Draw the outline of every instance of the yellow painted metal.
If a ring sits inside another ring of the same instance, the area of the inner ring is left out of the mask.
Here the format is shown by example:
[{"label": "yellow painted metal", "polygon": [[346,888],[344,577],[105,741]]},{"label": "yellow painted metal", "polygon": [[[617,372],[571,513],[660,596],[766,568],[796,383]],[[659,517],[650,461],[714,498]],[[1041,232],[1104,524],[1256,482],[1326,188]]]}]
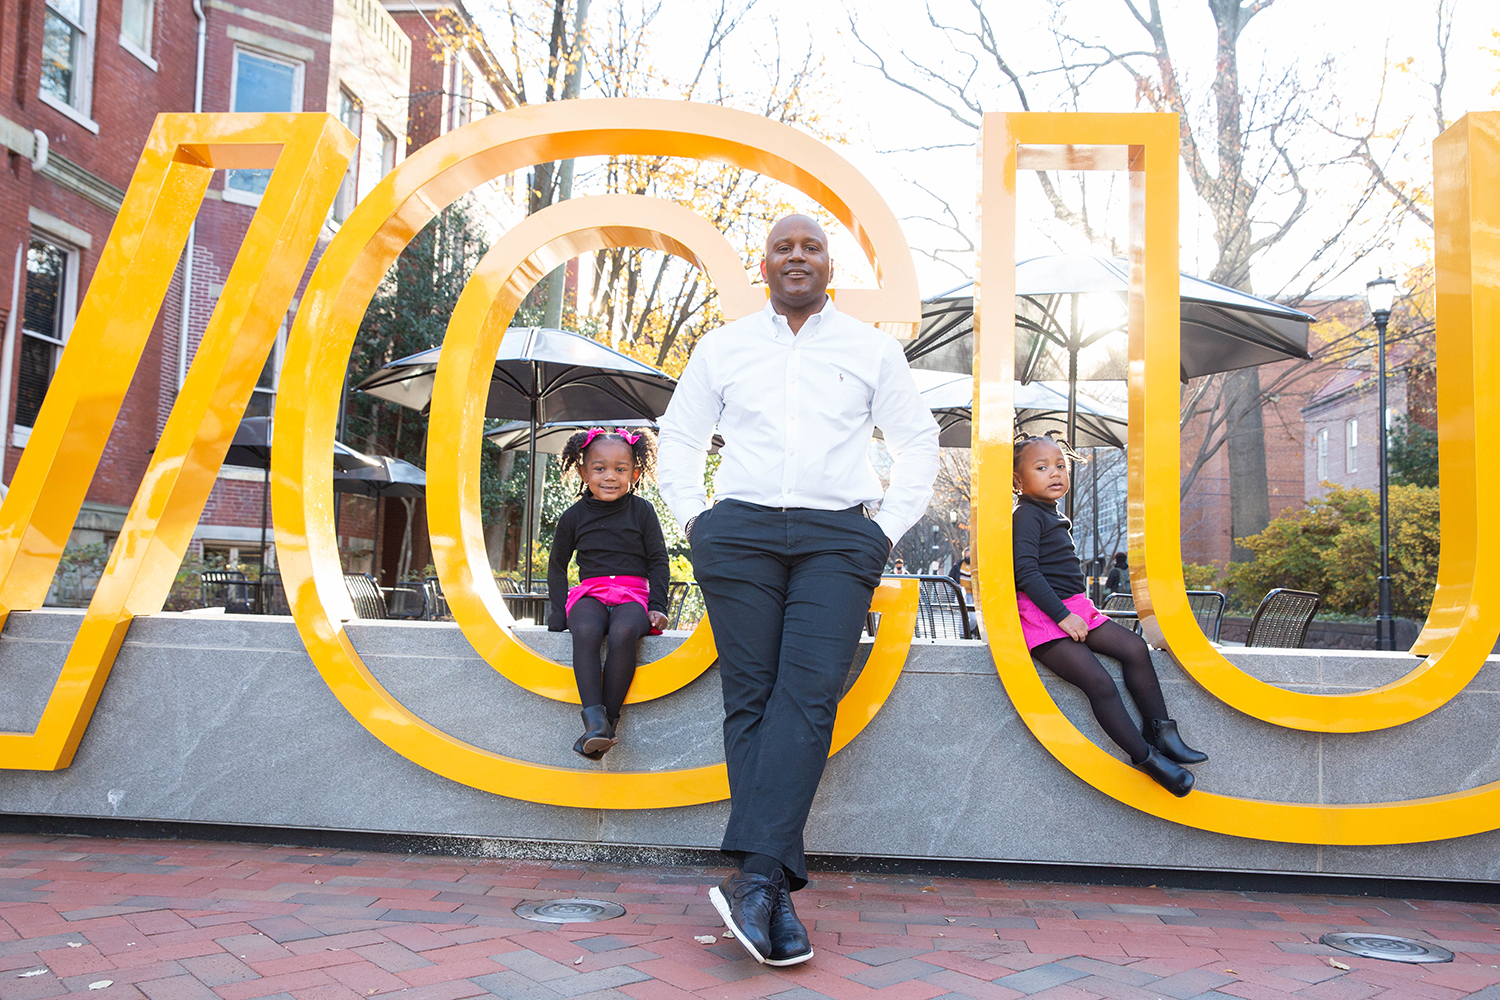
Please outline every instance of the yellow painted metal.
[{"label": "yellow painted metal", "polygon": [[[720,107],[682,102],[606,100],[563,102],[491,116],[445,135],[409,157],[360,203],[328,246],[302,297],[285,353],[273,449],[273,510],[284,583],[304,643],[329,687],[357,720],[391,748],[433,772],[473,787],[537,802],[595,808],[655,808],[711,801],[726,795],[722,766],[675,771],[607,772],[541,766],[483,750],[444,734],[397,703],[364,666],[342,626],[353,612],[340,569],[332,525],[331,452],[341,385],[356,330],[375,289],[404,246],[443,206],[488,180],[541,161],[597,155],[665,155],[722,160],[775,177],[814,197],[856,236],[882,283],[879,289],[845,291],[840,308],[897,332],[912,333],[921,314],[911,254],[895,218],[868,181],[828,147],[782,124]],[[451,464],[444,456],[435,466],[444,555],[454,587],[444,589],[454,608],[464,607],[470,629],[490,629],[490,655],[544,693],[559,698],[557,667],[537,658],[518,661],[513,646],[494,632],[501,620],[456,566],[478,566],[479,538],[465,538],[465,479],[477,470],[477,454],[456,443]],[[497,314],[489,311],[507,281],[533,284],[541,266],[572,246],[608,246],[610,220],[597,218],[583,226],[564,213],[553,213],[553,234],[535,226],[507,261],[465,292],[488,325],[463,336],[493,335]],[[686,251],[722,273],[717,244],[669,213],[648,211],[618,228],[674,252]],[[690,648],[663,671],[647,671],[646,681],[668,689],[712,662],[711,636],[701,629]],[[459,400],[450,386],[435,418],[457,436],[445,439],[434,429],[431,440],[475,443],[478,427],[463,427]],[[877,671],[900,671],[910,640],[884,630],[871,657]],[[470,357],[444,361],[444,378],[462,383],[487,364],[475,345]],[[660,236],[641,235],[659,219],[668,230]],[[916,590],[895,592],[915,604]],[[736,295],[738,286],[728,277],[720,280]],[[874,708],[850,709],[867,719]]]},{"label": "yellow painted metal", "polygon": [[[1238,798],[1200,789],[1180,800],[1090,741],[1065,717],[1047,692],[1022,639],[1009,563],[1011,537],[1009,496],[1013,407],[1015,204],[1018,152],[1028,146],[1050,147],[1051,168],[1069,166],[1067,144],[1127,147],[1131,182],[1130,399],[1130,544],[1134,588],[1144,616],[1153,618],[1174,653],[1207,688],[1201,647],[1184,639],[1201,635],[1186,608],[1178,534],[1176,377],[1178,361],[1176,116],[1166,115],[1075,115],[995,114],[986,116],[981,144],[982,179],[981,232],[984,268],[976,295],[976,405],[974,453],[974,540],[981,577],[979,590],[997,669],[1016,710],[1047,750],[1085,782],[1123,803],[1170,821],[1229,835],[1288,843],[1368,845],[1432,841],[1500,829],[1500,782],[1423,799],[1362,804],[1302,804]],[[1499,116],[1470,116],[1439,140],[1439,218],[1456,220],[1465,213],[1448,205],[1453,198],[1467,205],[1470,245],[1440,243],[1440,287],[1484,329],[1494,325],[1500,306],[1500,204],[1492,178],[1500,165]],[[1471,603],[1466,625],[1447,652],[1466,660],[1494,641],[1494,629]],[[1474,338],[1475,382],[1498,362],[1496,345]],[[1475,424],[1500,430],[1500,415],[1484,409]],[[1231,701],[1235,707],[1263,718],[1276,712]],[[1034,151],[1026,164],[1040,167]],[[1353,700],[1328,701],[1348,708]]]},{"label": "yellow painted metal", "polygon": [[[474,271],[456,305],[445,335],[430,411],[429,439],[451,443],[449,447],[428,450],[428,518],[434,561],[453,615],[478,653],[509,680],[540,696],[577,704],[579,697],[572,669],[537,654],[513,635],[513,620],[489,570],[479,509],[483,417],[497,351],[517,307],[540,279],[570,259],[606,247],[652,247],[687,259],[705,272],[718,291],[726,320],[750,314],[763,307],[764,295],[752,287],[742,261],[723,235],[702,217],[677,203],[647,197],[614,195],[569,200],[541,210],[519,223],[489,249]],[[671,654],[637,669],[627,703],[649,701],[679,689],[706,670],[716,656],[707,617],[692,636]]]},{"label": "yellow painted metal", "polygon": [[[1453,583],[1442,595],[1446,602],[1467,601],[1460,611],[1440,612],[1428,637],[1443,635],[1441,646],[1406,675],[1381,687],[1350,694],[1330,695],[1286,690],[1253,677],[1224,658],[1199,630],[1188,604],[1181,569],[1179,478],[1180,448],[1176,404],[1180,351],[1176,289],[1165,277],[1153,288],[1161,299],[1134,287],[1131,299],[1130,377],[1129,530],[1133,590],[1146,634],[1166,646],[1194,679],[1218,698],[1252,717],[1289,728],[1332,733],[1365,732],[1398,726],[1429,713],[1449,701],[1473,679],[1493,645],[1500,622],[1481,626],[1470,613],[1499,583],[1475,571],[1469,583]],[[1439,401],[1458,443],[1444,447],[1474,450],[1474,386],[1486,376],[1480,355],[1467,356],[1474,339],[1463,330],[1439,335],[1448,394]],[[1499,526],[1481,527],[1474,515],[1478,505],[1465,498],[1465,464],[1460,460],[1453,487],[1460,495],[1443,507],[1455,529],[1476,540],[1468,556],[1448,556],[1449,580],[1460,575],[1468,558],[1471,568],[1487,565],[1482,554],[1500,555]],[[1176,256],[1168,263],[1165,252],[1176,247],[1175,192],[1132,225],[1144,242],[1135,252],[1146,263],[1146,275],[1176,268]],[[1075,147],[1057,143],[1076,126],[1084,143],[1091,142],[1097,123],[1040,118],[1025,127],[1041,136],[1028,157],[1051,157],[1054,164],[1085,170],[1097,164],[1097,156],[1079,157]],[[1139,167],[1144,151],[1129,157],[1133,197],[1143,197],[1152,172]],[[1128,128],[1147,129],[1146,117],[1134,116]],[[1453,624],[1465,614],[1473,624],[1460,631]],[[1470,377],[1467,402],[1458,382]],[[995,183],[986,185],[986,204],[993,200]]]},{"label": "yellow painted metal", "polygon": [[357,139],[331,115],[166,115],[157,118],[0,513],[0,602],[8,610],[35,607],[44,599],[213,171],[227,167],[275,168],[208,324],[192,366],[35,733],[0,733],[0,768],[55,769],[69,766],[133,616],[160,611],[311,250]]}]

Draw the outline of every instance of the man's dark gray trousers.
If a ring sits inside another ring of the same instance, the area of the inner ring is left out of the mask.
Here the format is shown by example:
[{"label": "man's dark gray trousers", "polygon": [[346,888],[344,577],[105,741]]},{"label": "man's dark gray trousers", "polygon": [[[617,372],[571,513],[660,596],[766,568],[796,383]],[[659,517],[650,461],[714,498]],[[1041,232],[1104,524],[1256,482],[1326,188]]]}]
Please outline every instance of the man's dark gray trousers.
[{"label": "man's dark gray trousers", "polygon": [[806,882],[803,829],[827,759],[838,704],[890,546],[883,530],[858,507],[833,511],[773,508],[725,499],[698,516],[690,529],[694,573],[703,593],[718,652],[725,709],[724,736],[732,808],[722,847],[737,858],[753,853],[776,857],[790,873],[794,889]]}]

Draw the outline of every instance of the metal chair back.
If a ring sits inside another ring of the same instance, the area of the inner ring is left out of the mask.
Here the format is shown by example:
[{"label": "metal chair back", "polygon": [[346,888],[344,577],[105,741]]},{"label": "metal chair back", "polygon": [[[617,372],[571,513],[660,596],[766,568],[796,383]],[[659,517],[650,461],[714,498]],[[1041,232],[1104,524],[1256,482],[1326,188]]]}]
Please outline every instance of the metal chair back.
[{"label": "metal chair back", "polygon": [[387,617],[394,619],[413,620],[427,620],[430,615],[426,585],[421,581],[404,581],[398,583],[385,594]]},{"label": "metal chair back", "polygon": [[1249,647],[1274,648],[1303,648],[1309,626],[1322,600],[1317,593],[1277,588],[1268,592],[1261,602],[1252,619],[1245,645]]},{"label": "metal chair back", "polygon": [[1188,600],[1200,629],[1211,642],[1218,643],[1220,638],[1220,630],[1226,598],[1223,593],[1215,591],[1186,591]]},{"label": "metal chair back", "polygon": [[933,575],[918,575],[919,593],[917,620],[914,635],[919,638],[968,639],[973,638],[964,591],[959,584],[947,576]]},{"label": "metal chair back", "polygon": [[675,630],[681,628],[684,622],[694,625],[707,615],[701,590],[698,584],[692,581],[671,581],[668,590],[667,629]]},{"label": "metal chair back", "polygon": [[356,573],[346,573],[344,577],[346,585],[354,606],[356,617],[362,619],[388,619],[385,601],[376,579],[368,574]]},{"label": "metal chair back", "polygon": [[1133,595],[1129,593],[1114,593],[1105,598],[1104,603],[1100,606],[1100,610],[1106,612],[1132,612],[1136,611]]},{"label": "metal chair back", "polygon": [[248,581],[244,572],[236,570],[205,570],[200,573],[201,598],[204,607],[224,607],[227,613],[250,614],[255,612],[255,585]]},{"label": "metal chair back", "polygon": [[441,582],[437,576],[424,577],[423,584],[426,591],[430,617],[434,620],[452,620],[452,614],[442,590]]},{"label": "metal chair back", "polygon": [[509,594],[517,594],[521,593],[519,585],[513,578],[502,576],[496,578],[496,583],[502,595]]},{"label": "metal chair back", "polygon": [[262,605],[261,613],[275,615],[291,615],[289,604],[281,574],[275,571],[262,574],[260,585]]}]

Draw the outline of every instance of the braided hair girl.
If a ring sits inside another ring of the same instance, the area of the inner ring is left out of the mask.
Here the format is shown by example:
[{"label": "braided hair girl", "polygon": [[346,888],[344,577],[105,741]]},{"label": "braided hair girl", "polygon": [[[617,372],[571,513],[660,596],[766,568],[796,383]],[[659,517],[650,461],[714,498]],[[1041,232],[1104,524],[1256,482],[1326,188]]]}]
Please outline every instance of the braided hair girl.
[{"label": "braided hair girl", "polygon": [[[1208,756],[1186,745],[1169,715],[1145,640],[1107,618],[1089,600],[1070,530],[1071,524],[1056,507],[1069,488],[1070,459],[1076,457],[1066,443],[1050,437],[1019,436],[1014,444],[1013,479],[1016,502],[1013,511],[1013,560],[1022,633],[1034,658],[1085,693],[1097,720],[1112,740],[1131,756],[1131,762],[1178,797],[1188,794],[1195,777],[1181,765],[1203,763]],[[1136,729],[1113,679],[1094,654],[1110,656],[1121,663],[1125,684],[1144,719],[1142,730]]]}]

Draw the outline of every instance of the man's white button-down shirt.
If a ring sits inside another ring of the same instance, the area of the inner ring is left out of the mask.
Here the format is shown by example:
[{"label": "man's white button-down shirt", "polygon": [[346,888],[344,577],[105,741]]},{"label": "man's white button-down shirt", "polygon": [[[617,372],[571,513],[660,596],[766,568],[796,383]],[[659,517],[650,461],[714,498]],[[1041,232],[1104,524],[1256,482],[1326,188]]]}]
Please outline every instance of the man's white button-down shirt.
[{"label": "man's white button-down shirt", "polygon": [[[697,344],[660,423],[658,469],[661,493],[681,525],[708,507],[704,478],[705,454],[716,427],[725,440],[715,481],[716,499],[729,498],[767,506],[837,510],[860,504],[880,507],[874,518],[893,544],[925,513],[938,464],[938,427],[920,396],[901,348],[894,338],[836,310],[831,299],[795,333],[772,306],[706,334]],[[885,494],[868,457],[873,427],[879,426],[894,460]]]}]

